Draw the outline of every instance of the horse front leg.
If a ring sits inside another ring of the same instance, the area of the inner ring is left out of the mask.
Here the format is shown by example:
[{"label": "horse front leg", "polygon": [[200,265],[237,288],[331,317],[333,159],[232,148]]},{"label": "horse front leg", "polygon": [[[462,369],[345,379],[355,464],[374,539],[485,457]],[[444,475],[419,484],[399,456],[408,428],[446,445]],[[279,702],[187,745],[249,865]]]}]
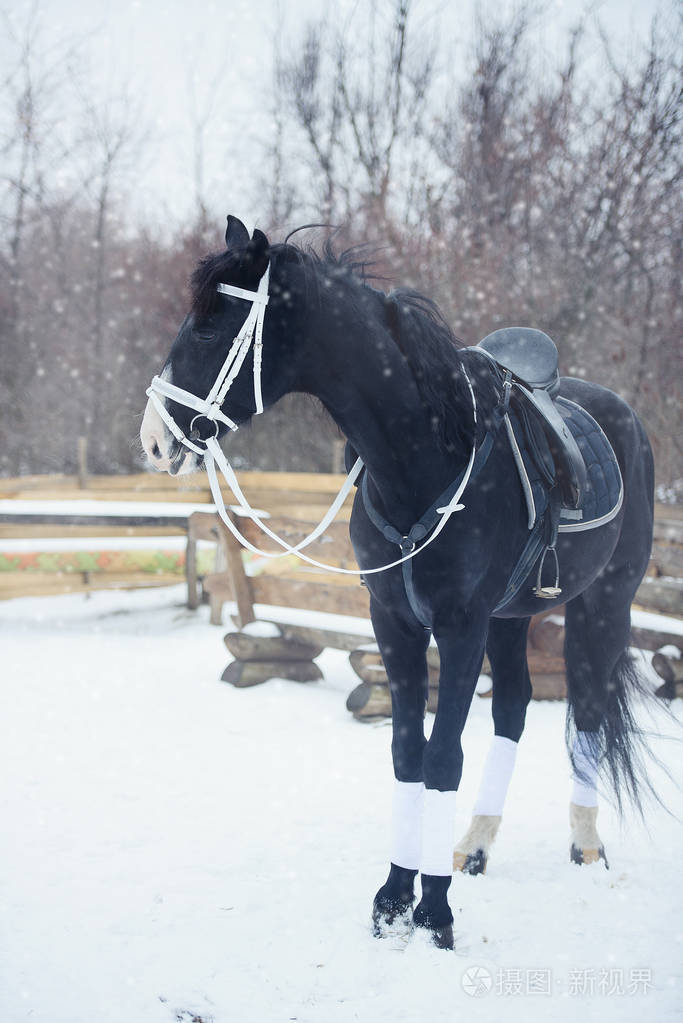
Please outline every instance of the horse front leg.
[{"label": "horse front leg", "polygon": [[390,865],[388,878],[375,896],[372,915],[374,932],[377,937],[409,933],[412,927],[412,908],[414,900],[414,881],[420,866],[424,786],[422,773],[425,742],[424,720],[428,691],[428,672],[426,658],[429,635],[420,625],[408,626],[372,601],[373,626],[388,677],[392,703],[392,757],[395,777],[392,810]]},{"label": "horse front leg", "polygon": [[486,648],[491,665],[493,684],[492,712],[494,723],[494,732],[484,769],[470,827],[456,846],[453,862],[453,868],[472,875],[485,872],[491,847],[499,830],[508,787],[514,769],[518,743],[524,729],[526,710],[532,692],[527,661],[526,646],[530,619],[494,619],[490,620]]},{"label": "horse front leg", "polygon": [[423,758],[423,773],[425,788],[420,869],[422,897],[413,914],[413,924],[430,932],[433,943],[440,948],[453,949],[453,916],[448,902],[447,893],[452,879],[456,794],[462,774],[463,760],[461,737],[482,663],[487,634],[488,616],[486,611],[471,605],[467,610],[449,614],[447,620],[435,623],[434,633],[439,650],[441,664],[437,710],[431,735],[425,747]]}]

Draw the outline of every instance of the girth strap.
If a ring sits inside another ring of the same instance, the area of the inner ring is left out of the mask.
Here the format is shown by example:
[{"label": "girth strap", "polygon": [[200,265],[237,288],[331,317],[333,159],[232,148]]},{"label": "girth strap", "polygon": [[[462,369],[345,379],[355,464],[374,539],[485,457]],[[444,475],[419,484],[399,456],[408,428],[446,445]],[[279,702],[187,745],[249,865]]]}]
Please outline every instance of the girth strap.
[{"label": "girth strap", "polygon": [[[364,508],[370,520],[388,541],[398,545],[403,556],[410,555],[418,543],[423,540],[436,526],[443,512],[443,506],[449,506],[458,493],[468,469],[463,469],[456,478],[412,527],[406,535],[402,534],[383,517],[372,503],[369,493],[367,472],[363,472],[360,488]],[[431,629],[431,624],[420,609],[414,589],[412,559],[402,561],[401,567],[407,599],[415,616],[425,629]],[[489,430],[476,452],[469,477],[470,483],[483,468],[487,461],[493,446],[493,432]],[[456,503],[452,510],[460,510],[464,507]]]}]

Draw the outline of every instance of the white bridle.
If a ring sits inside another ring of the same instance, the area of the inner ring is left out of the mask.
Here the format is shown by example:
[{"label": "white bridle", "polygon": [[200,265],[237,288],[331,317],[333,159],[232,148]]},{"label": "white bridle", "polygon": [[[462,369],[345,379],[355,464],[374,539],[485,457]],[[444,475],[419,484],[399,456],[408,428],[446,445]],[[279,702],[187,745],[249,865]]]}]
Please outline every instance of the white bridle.
[{"label": "white bridle", "polygon": [[270,268],[268,265],[255,292],[224,284],[217,284],[218,292],[251,301],[252,307],[241,329],[234,339],[227,356],[207,397],[203,399],[155,375],[146,393],[164,422],[175,438],[196,453],[205,456],[205,449],[195,444],[183,432],[168,412],[160,396],[167,397],[198,412],[189,425],[191,434],[195,420],[204,417],[215,425],[215,438],[218,432],[218,422],[222,422],[235,432],[239,427],[221,411],[226,396],[238,374],[253,342],[254,348],[253,370],[255,405],[255,415],[263,412],[261,384],[262,335],[265,310],[269,300],[268,289]]},{"label": "white bridle", "polygon": [[[425,542],[397,560],[376,568],[351,570],[322,563],[300,552],[324,533],[338,513],[364,467],[362,458],[356,460],[333,503],[317,527],[296,546],[292,546],[268,528],[244,496],[233,469],[218,443],[218,423],[222,422],[235,432],[237,424],[222,412],[221,407],[253,344],[254,348],[253,367],[255,414],[263,413],[261,382],[263,320],[269,299],[268,290],[270,269],[269,265],[260,280],[256,292],[221,283],[217,285],[217,292],[252,302],[252,307],[241,329],[233,341],[227,356],[207,397],[203,399],[155,375],[146,393],[163,421],[177,440],[191,450],[203,456],[216,509],[222,520],[241,545],[255,554],[269,558],[278,558],[293,554],[310,565],[337,573],[357,576],[378,573],[400,565],[414,557],[435,540],[453,513],[464,508],[460,500],[469,480],[475,459],[476,443],[473,447],[466,470],[460,485],[446,506],[436,509],[441,518]],[[239,509],[284,550],[278,552],[262,551],[243,536],[227,512],[217,476],[217,465],[237,501]],[[198,412],[190,424],[190,439],[186,436],[165,407],[163,396]],[[215,424],[215,433],[204,441],[205,448],[193,443],[193,423],[203,417]],[[466,375],[472,399],[475,428],[477,420],[476,400],[472,386]]]}]

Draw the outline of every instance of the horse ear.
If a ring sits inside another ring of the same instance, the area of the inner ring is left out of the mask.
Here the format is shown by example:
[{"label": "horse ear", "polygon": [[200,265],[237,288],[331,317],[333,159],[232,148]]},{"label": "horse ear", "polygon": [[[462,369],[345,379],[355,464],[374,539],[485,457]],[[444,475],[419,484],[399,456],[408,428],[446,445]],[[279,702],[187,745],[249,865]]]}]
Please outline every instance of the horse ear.
[{"label": "horse ear", "polygon": [[260,279],[267,267],[269,258],[269,243],[265,234],[258,229],[255,229],[252,237],[247,246],[246,251],[242,260],[242,265],[253,278]]},{"label": "horse ear", "polygon": [[249,242],[249,234],[244,224],[237,218],[231,215],[227,215],[227,226],[225,236],[226,247],[228,250],[244,248]]}]

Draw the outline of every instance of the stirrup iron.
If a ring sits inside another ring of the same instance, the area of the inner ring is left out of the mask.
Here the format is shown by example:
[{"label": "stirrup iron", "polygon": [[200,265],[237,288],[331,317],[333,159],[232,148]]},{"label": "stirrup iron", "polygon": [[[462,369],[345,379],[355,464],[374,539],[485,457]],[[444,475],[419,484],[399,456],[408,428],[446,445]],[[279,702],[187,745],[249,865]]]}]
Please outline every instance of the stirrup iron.
[{"label": "stirrup iron", "polygon": [[[559,563],[556,550],[554,546],[548,546],[545,549],[541,558],[538,570],[536,584],[533,591],[538,598],[547,599],[554,599],[562,593],[562,589],[559,586]],[[545,559],[548,552],[552,552],[555,563],[555,582],[553,586],[542,586],[542,575]]]}]

